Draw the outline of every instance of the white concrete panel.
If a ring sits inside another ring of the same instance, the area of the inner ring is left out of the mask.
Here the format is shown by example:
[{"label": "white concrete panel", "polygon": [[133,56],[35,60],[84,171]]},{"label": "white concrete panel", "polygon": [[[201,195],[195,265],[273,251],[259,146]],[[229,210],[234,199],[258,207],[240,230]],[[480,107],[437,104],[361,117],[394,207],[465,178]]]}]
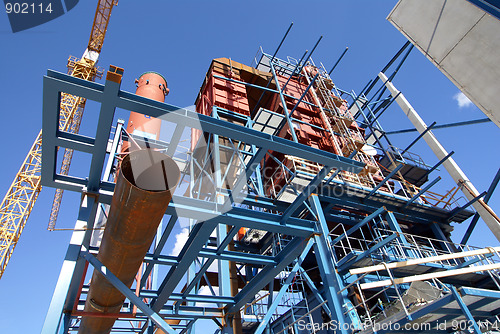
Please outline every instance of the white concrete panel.
[{"label": "white concrete panel", "polygon": [[463,37],[485,14],[483,11],[466,1],[456,0],[423,1],[419,0],[406,0],[399,2],[387,19],[401,31],[404,31],[409,33],[413,42],[418,45],[419,49],[436,63],[440,63],[447,54],[460,42]]},{"label": "white concrete panel", "polygon": [[500,127],[500,95],[498,91],[500,83],[500,21],[494,17],[465,0],[435,0],[431,1],[413,0],[400,0],[388,16],[388,20],[402,33],[430,60],[473,102],[494,122]]},{"label": "white concrete panel", "polygon": [[461,41],[439,65],[443,68],[464,93],[467,96],[490,118],[496,118],[497,125],[500,120],[500,96],[499,92],[500,86],[500,21],[489,15],[485,15],[479,22]]},{"label": "white concrete panel", "polygon": [[434,29],[439,18],[441,10],[444,5],[446,0],[425,1],[413,0],[402,1],[400,0],[391,12],[387,19],[412,41],[413,44],[419,45],[424,53],[428,49],[429,43],[433,35]]}]

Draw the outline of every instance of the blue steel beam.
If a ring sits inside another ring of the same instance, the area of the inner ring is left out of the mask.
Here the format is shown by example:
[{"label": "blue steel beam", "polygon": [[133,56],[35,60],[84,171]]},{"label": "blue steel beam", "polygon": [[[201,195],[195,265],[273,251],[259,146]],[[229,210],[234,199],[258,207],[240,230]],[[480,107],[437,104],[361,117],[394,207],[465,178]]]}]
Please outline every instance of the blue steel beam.
[{"label": "blue steel beam", "polygon": [[341,55],[333,66],[331,70],[328,73],[328,75],[332,75],[331,74],[334,70],[336,67],[340,62],[348,50],[349,49],[347,46]]},{"label": "blue steel beam", "polygon": [[299,71],[299,73],[301,72],[303,68],[307,63],[311,57],[315,50],[319,44],[323,37],[322,35],[321,35],[313,47],[311,51],[301,67]]},{"label": "blue steel beam", "polygon": [[421,190],[409,200],[406,203],[402,208],[404,209],[407,207],[422,195],[427,191],[439,181],[440,181],[441,177],[439,177],[437,178],[426,185],[425,187],[421,188]]},{"label": "blue steel beam", "polygon": [[[494,178],[487,191],[487,193],[484,199],[484,203],[488,203],[500,180],[500,167]],[[478,213],[476,212],[461,242],[461,244],[465,244],[468,240],[478,221],[480,217]]]},{"label": "blue steel beam", "polygon": [[58,136],[55,141],[55,145],[61,147],[74,147],[75,150],[83,152],[92,154],[94,150],[95,143],[95,139],[84,135],[71,133],[67,132],[59,132]]},{"label": "blue steel beam", "polygon": [[316,190],[318,186],[324,179],[333,167],[324,166],[321,170],[311,181],[300,193],[294,201],[282,215],[281,224],[285,224],[287,221],[312,193]]},{"label": "blue steel beam", "polygon": [[144,260],[144,262],[149,264],[150,263],[154,265],[155,264],[173,266],[177,265],[178,263],[177,257],[175,256],[160,255],[146,254]]},{"label": "blue steel beam", "polygon": [[[224,213],[218,210],[216,203],[197,199],[180,196],[173,196],[172,201],[167,209],[166,214],[171,215],[179,214],[180,217],[184,217],[202,221],[214,220],[229,225],[233,225],[237,227],[249,227],[276,233],[282,233],[295,236],[307,237],[315,232],[314,222],[307,220],[292,217],[288,219],[285,225],[280,224],[282,216],[273,213],[234,207],[229,211]],[[101,203],[109,204],[113,193],[101,193],[99,199]],[[275,206],[273,210],[281,209]]]},{"label": "blue steel beam", "polygon": [[467,203],[460,207],[456,208],[450,212],[449,216],[448,221],[452,221],[454,217],[476,202],[486,195],[488,193],[485,191],[483,192],[471,200]]},{"label": "blue steel beam", "polygon": [[331,243],[333,245],[340,241],[342,239],[348,236],[362,227],[377,217],[386,211],[386,208],[382,206],[372,213],[363,219],[363,220],[356,224],[348,230],[343,234],[334,239]]},{"label": "blue steel beam", "polygon": [[[182,293],[172,293],[170,300],[175,301],[184,301],[210,303],[230,303],[234,302],[234,297],[211,295],[189,294],[185,295]],[[155,291],[149,290],[140,290],[138,298],[157,298],[159,294]],[[188,306],[184,305],[183,308],[185,310],[192,306]],[[168,305],[165,305],[161,310],[165,310]],[[135,293],[134,288],[129,290]],[[84,288],[88,291],[88,285]],[[213,308],[213,310],[218,310],[217,308]],[[200,309],[204,309],[201,306]]]},{"label": "blue steel beam", "polygon": [[110,80],[106,80],[103,92],[103,99],[101,102],[101,106],[97,126],[94,145],[93,147],[94,151],[92,155],[90,168],[87,187],[89,191],[96,192],[100,189],[101,176],[106,155],[106,151],[109,139],[109,134],[111,130],[115,111],[115,106],[116,98],[120,90],[121,79],[118,83]]},{"label": "blue steel beam", "polygon": [[404,164],[400,164],[392,171],[374,188],[373,189],[370,193],[365,196],[365,199],[370,197],[371,196],[390,179],[404,166]]},{"label": "blue steel beam", "polygon": [[[156,260],[160,254],[172,231],[178,219],[176,215],[171,215],[159,241],[152,255],[152,260]],[[149,276],[153,268],[154,263],[148,263],[144,272],[141,279],[140,286],[144,287]]]},{"label": "blue steel beam", "polygon": [[272,62],[270,62],[269,65],[271,69],[273,76],[281,102],[284,114],[287,122],[294,142],[297,143],[298,141],[297,136],[296,136],[294,127],[290,118],[290,117],[285,99],[278,79]]},{"label": "blue steel beam", "polygon": [[261,161],[265,156],[268,149],[260,148],[249,161],[245,169],[245,172],[239,177],[234,186],[232,192],[234,196],[238,196],[243,189],[251,175],[255,172]]},{"label": "blue steel beam", "polygon": [[309,288],[310,288],[312,293],[318,301],[318,303],[323,305],[322,306],[323,310],[329,315],[331,314],[331,311],[328,306],[323,297],[320,293],[318,289],[315,284],[305,270],[301,267],[299,270],[301,275],[304,279]]},{"label": "blue steel beam", "polygon": [[292,27],[294,23],[292,21],[291,23],[282,39],[274,53],[271,59],[271,63],[272,62],[280,49],[286,38]]},{"label": "blue steel beam", "polygon": [[216,221],[207,221],[198,223],[194,226],[184,246],[179,255],[180,260],[177,266],[171,267],[162,283],[161,284],[158,290],[159,291],[158,296],[152,303],[152,309],[156,312],[160,310],[167,301],[177,286],[188,270],[191,265],[217,225]]},{"label": "blue steel beam", "polygon": [[[152,100],[122,91],[116,91],[112,84],[108,84],[109,89],[104,90],[104,86],[49,70],[47,76],[44,77],[44,114],[43,121],[46,137],[44,144],[45,151],[44,155],[46,163],[42,167],[42,178],[44,185],[57,186],[61,183],[54,182],[56,149],[54,134],[58,134],[57,123],[59,111],[58,98],[61,91],[94,100],[103,103],[101,114],[102,123],[98,124],[98,130],[109,130],[108,125],[115,108],[135,111],[156,118],[168,114],[172,122],[185,126],[196,128],[206,132],[214,133],[266,149],[270,149],[334,167],[342,169],[352,168],[354,172],[359,172],[364,167],[363,163],[310,147],[235,124],[216,119],[167,104]],[[101,159],[102,152],[101,141],[97,144],[92,146],[93,164],[91,168],[91,178],[83,184],[94,186],[100,182],[97,178],[97,164]],[[73,144],[68,140],[69,148],[77,148],[78,144]],[[64,180],[77,182],[77,180],[67,176]],[[90,151],[90,147],[86,147],[85,151]],[[97,139],[102,140],[98,133]],[[89,142],[88,137],[84,142]]]},{"label": "blue steel beam", "polygon": [[[215,259],[231,261],[243,263],[247,263],[259,265],[276,265],[277,263],[276,259],[270,256],[262,255],[259,254],[245,253],[225,250],[219,251],[212,249],[205,248],[199,251],[199,257],[205,257],[211,259]],[[235,229],[236,233],[238,230],[236,227]]]},{"label": "blue steel beam", "polygon": [[472,331],[476,334],[482,334],[482,332],[477,323],[473,317],[469,309],[463,300],[461,296],[457,290],[454,286],[451,286],[450,288],[453,295],[458,304],[467,320],[467,327],[468,331]]},{"label": "blue steel beam", "polygon": [[401,243],[403,246],[403,250],[408,258],[413,258],[416,256],[415,255],[410,244],[407,240],[401,229],[401,228],[393,212],[389,211],[388,211],[386,215],[386,220],[391,230],[397,233],[398,234],[398,238]]},{"label": "blue steel beam", "polygon": [[317,260],[320,273],[324,286],[324,293],[328,302],[329,309],[332,311],[330,318],[336,322],[340,329],[340,333],[347,334],[348,332],[347,328],[344,326],[347,322],[343,312],[344,296],[338,293],[343,288],[343,284],[338,272],[333,261],[334,253],[331,248],[329,242],[329,232],[326,220],[324,216],[320,201],[317,195],[312,195],[310,199],[311,204],[318,218],[318,226],[319,234],[315,234],[314,253]]},{"label": "blue steel beam", "polygon": [[[453,127],[468,125],[484,123],[490,122],[492,121],[488,118],[485,118],[481,119],[466,121],[451,123],[438,125],[434,126],[434,129],[439,129]],[[410,129],[397,130],[391,131],[386,132],[387,135],[398,134],[404,133],[417,132],[418,130],[414,128],[410,128]]]},{"label": "blue steel beam", "polygon": [[423,132],[419,134],[419,136],[410,143],[400,154],[402,156],[413,146],[429,131],[436,125],[436,122],[434,122],[426,128]]},{"label": "blue steel beam", "polygon": [[126,297],[155,323],[160,328],[167,333],[172,334],[176,334],[176,331],[171,328],[163,319],[138,297],[122,282],[110,271],[95,257],[87,251],[85,250],[80,253],[86,260],[118,290]]},{"label": "blue steel beam", "polygon": [[168,147],[166,154],[169,156],[173,157],[182,135],[185,128],[184,126],[178,125],[175,128],[174,132],[170,141]]},{"label": "blue steel beam", "polygon": [[217,255],[220,255],[233,239],[239,229],[234,227],[233,227],[220,244],[212,257],[207,257],[207,259],[198,271],[195,276],[187,286],[183,295],[188,294],[196,285],[201,279],[210,266],[213,262],[213,261],[217,259]]},{"label": "blue steel beam", "polygon": [[[409,42],[411,41],[407,41],[403,46],[393,57],[386,65],[381,71],[383,73],[388,69],[411,43]],[[379,79],[377,75],[374,80],[370,80],[369,82],[363,90],[359,93],[358,97],[362,95],[363,93],[366,97],[373,88],[374,88]],[[353,103],[353,104],[356,102],[357,98],[356,99]],[[353,105],[351,104],[350,108]]]},{"label": "blue steel beam", "polygon": [[494,300],[500,300],[500,291],[491,290],[475,288],[471,287],[461,287],[459,292],[463,295],[469,295],[473,296],[490,298]]},{"label": "blue steel beam", "polygon": [[235,298],[235,303],[226,305],[227,313],[233,313],[238,312],[243,305],[248,302],[288,265],[299,256],[307,244],[305,238],[295,237],[285,247],[282,251],[276,255],[276,265],[269,265],[265,267],[239,292]]},{"label": "blue steel beam", "polygon": [[[412,44],[406,53],[402,58],[391,75],[389,75],[389,77],[388,81],[392,81],[400,69],[412,50],[414,46]],[[380,100],[387,89],[384,83],[377,91],[370,100],[370,101],[366,103],[363,107],[363,109],[366,107],[370,110],[369,106],[370,102],[374,99],[378,92],[380,92],[376,100]],[[385,73],[385,70],[381,72]],[[378,102],[373,102],[376,103]]]},{"label": "blue steel beam", "polygon": [[452,269],[458,269],[470,266],[471,265],[484,260],[492,257],[496,255],[493,253],[488,253],[490,254],[485,254],[480,256],[478,255],[477,255],[473,258],[462,263],[456,266],[451,268]]},{"label": "blue steel beam", "polygon": [[69,325],[69,315],[66,313],[64,323],[61,327],[61,320],[64,310],[72,310],[78,291],[81,279],[84,274],[85,260],[79,257],[81,246],[89,247],[94,222],[98,206],[97,200],[93,196],[85,195],[82,200],[78,217],[73,234],[71,238],[50,305],[44,323],[41,333],[45,334],[66,333]]},{"label": "blue steel beam", "polygon": [[[367,258],[374,252],[390,243],[395,239],[399,237],[399,233],[397,232],[385,238],[381,241],[371,247],[366,251],[356,256],[347,256],[342,259],[337,263],[339,272],[345,272],[349,269],[351,265],[362,259]],[[349,253],[350,255],[355,253]]]},{"label": "blue steel beam", "polygon": [[[417,183],[423,179],[431,173],[436,169],[444,162],[456,152],[452,151],[448,154],[442,159],[437,163],[423,175],[415,182]],[[400,94],[399,92],[398,94]]]},{"label": "blue steel beam", "polygon": [[[174,196],[174,203],[171,203],[167,209],[167,214],[177,211],[180,216],[206,221],[209,219],[213,219],[218,222],[238,227],[248,227],[267,231],[275,233],[280,233],[297,236],[306,237],[310,236],[315,231],[313,222],[306,220],[290,217],[285,224],[280,224],[281,216],[276,214],[236,207],[231,208],[231,210],[224,213],[216,211],[216,204],[210,202],[182,197]],[[201,209],[210,205],[211,210]],[[200,207],[196,207],[199,203]]]},{"label": "blue steel beam", "polygon": [[282,285],[278,293],[275,297],[274,301],[268,309],[265,315],[257,328],[253,334],[261,334],[263,333],[277,308],[280,304],[283,297],[287,291],[289,286],[293,281],[295,277],[298,270],[299,270],[302,263],[307,255],[313,244],[313,240],[311,238],[299,257],[296,262],[285,281]]},{"label": "blue steel beam", "polygon": [[393,99],[392,97],[389,93],[389,96],[373,110],[373,114],[375,117],[371,120],[369,122],[370,125],[374,125],[383,113],[389,108],[399,95],[400,93],[395,97]]}]

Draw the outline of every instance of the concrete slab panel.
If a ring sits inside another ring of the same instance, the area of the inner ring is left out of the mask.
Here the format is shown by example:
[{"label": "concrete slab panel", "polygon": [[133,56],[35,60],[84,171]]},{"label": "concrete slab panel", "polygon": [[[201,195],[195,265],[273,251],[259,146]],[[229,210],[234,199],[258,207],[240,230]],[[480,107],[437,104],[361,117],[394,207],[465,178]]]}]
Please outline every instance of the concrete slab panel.
[{"label": "concrete slab panel", "polygon": [[500,94],[498,94],[500,86],[500,21],[486,14],[449,54],[440,64],[441,68],[446,71],[451,78],[468,97],[490,118],[496,118],[497,126],[500,119]]},{"label": "concrete slab panel", "polygon": [[387,19],[401,31],[411,33],[411,39],[418,44],[420,50],[435,62],[440,63],[443,59],[460,41],[463,37],[485,14],[483,11],[466,1],[447,0],[439,1],[431,1],[407,0],[400,2],[390,14]]},{"label": "concrete slab panel", "polygon": [[500,20],[465,0],[439,0],[432,1],[410,0],[400,0],[391,12],[387,19],[404,35],[456,85],[460,90],[494,122],[500,127],[500,95],[498,91],[500,84],[500,34]]}]

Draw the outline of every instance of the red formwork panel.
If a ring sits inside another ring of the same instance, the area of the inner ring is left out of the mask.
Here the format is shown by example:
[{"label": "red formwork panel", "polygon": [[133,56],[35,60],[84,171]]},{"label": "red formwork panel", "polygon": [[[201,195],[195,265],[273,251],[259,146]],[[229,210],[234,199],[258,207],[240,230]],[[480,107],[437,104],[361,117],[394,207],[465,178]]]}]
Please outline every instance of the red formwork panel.
[{"label": "red formwork panel", "polygon": [[[256,109],[263,108],[284,116],[284,107],[278,93],[265,93],[267,97],[260,99],[263,90],[226,79],[234,80],[265,87],[268,82],[271,82],[270,88],[273,88],[274,81],[271,74],[263,72],[226,58],[213,59],[195,104],[197,113],[211,115],[213,106],[217,106],[233,112],[253,117]],[[281,88],[287,83],[283,90],[286,107],[289,113],[292,109],[295,108],[292,116],[296,121],[293,122],[293,130],[286,123],[277,135],[292,141],[292,131],[294,132],[299,143],[340,155],[348,156],[347,139],[342,136],[332,135],[327,128],[336,122],[329,121],[328,126],[318,107],[314,106],[317,103],[311,91],[304,96],[302,102],[296,105],[299,98],[303,95],[308,86],[305,78],[293,77],[289,80],[289,77],[279,75],[277,77]],[[263,167],[274,172],[273,173],[264,173],[264,183],[277,188],[283,187],[288,179],[284,170],[279,171],[280,165],[276,160],[280,161],[284,166],[292,167],[292,164],[283,153],[270,151],[264,160]],[[340,114],[344,115],[345,122],[352,133],[353,143],[364,142],[364,129],[359,127],[353,116],[349,113],[347,102],[339,97],[332,95],[333,101]],[[192,146],[194,146],[201,135],[201,131],[194,130],[192,135]],[[268,194],[274,189],[265,189]],[[256,103],[260,99],[258,108],[256,108]],[[378,179],[380,175],[374,175]],[[332,127],[333,131],[338,132]]]}]

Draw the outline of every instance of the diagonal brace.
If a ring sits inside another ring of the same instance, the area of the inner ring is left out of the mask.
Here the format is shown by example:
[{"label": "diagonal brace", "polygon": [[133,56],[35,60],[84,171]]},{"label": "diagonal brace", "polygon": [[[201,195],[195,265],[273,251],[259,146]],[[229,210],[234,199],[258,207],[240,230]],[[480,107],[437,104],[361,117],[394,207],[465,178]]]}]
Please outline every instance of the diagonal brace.
[{"label": "diagonal brace", "polygon": [[174,330],[155,312],[137,296],[122,282],[101,263],[98,259],[88,252],[88,251],[83,245],[81,255],[101,274],[117,289],[135,305],[146,315],[158,326],[167,333],[172,334],[176,334],[176,331]]}]

